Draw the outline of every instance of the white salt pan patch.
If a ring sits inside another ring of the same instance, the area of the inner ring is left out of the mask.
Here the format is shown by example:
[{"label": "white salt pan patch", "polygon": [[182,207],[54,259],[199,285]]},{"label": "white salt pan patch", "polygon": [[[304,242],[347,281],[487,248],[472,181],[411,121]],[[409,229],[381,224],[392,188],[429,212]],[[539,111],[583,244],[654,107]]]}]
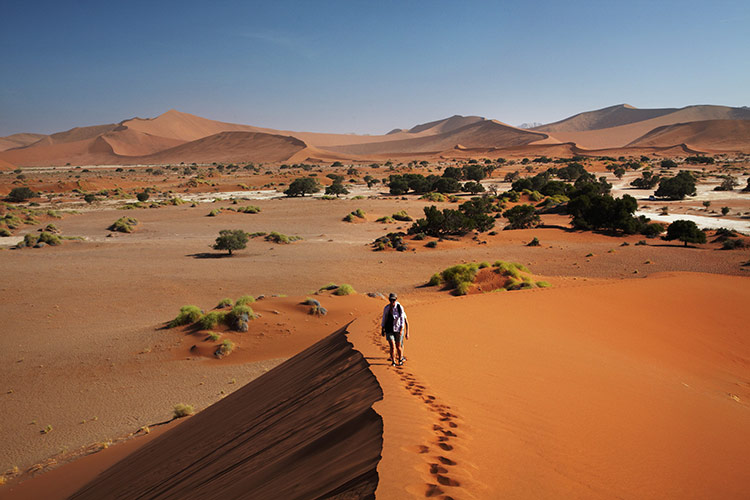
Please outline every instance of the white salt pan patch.
[{"label": "white salt pan patch", "polygon": [[671,223],[677,220],[689,220],[695,222],[699,228],[704,228],[715,229],[722,228],[732,229],[746,234],[750,234],[750,222],[723,218],[719,217],[712,217],[684,214],[677,214],[663,215],[654,212],[638,210],[634,213],[637,216],[643,215],[657,222]]}]

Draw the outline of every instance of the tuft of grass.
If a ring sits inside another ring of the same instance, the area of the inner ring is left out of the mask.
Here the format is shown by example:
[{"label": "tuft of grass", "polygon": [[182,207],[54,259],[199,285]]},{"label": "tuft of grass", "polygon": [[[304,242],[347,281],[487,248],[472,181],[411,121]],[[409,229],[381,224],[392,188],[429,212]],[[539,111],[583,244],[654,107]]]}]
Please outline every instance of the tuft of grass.
[{"label": "tuft of grass", "polygon": [[114,231],[127,233],[131,233],[134,229],[134,227],[138,224],[138,220],[132,217],[121,217],[120,219],[116,220],[113,224],[109,226],[109,230]]},{"label": "tuft of grass", "polygon": [[208,335],[206,339],[214,342],[218,341],[221,337],[221,334],[217,332],[208,332]]},{"label": "tuft of grass", "polygon": [[221,212],[221,209],[212,209],[207,216],[212,217],[218,216]]},{"label": "tuft of grass", "polygon": [[537,287],[542,288],[546,288],[551,287],[551,284],[549,282],[545,281],[537,281],[536,284]]},{"label": "tuft of grass", "polygon": [[461,283],[466,282],[470,284],[472,283],[476,277],[479,267],[478,263],[468,263],[466,264],[459,264],[448,268],[441,272],[441,276],[444,282],[451,288],[458,288]]},{"label": "tuft of grass", "polygon": [[430,248],[436,248],[437,246],[437,241],[433,241],[435,240],[431,241],[426,244],[425,243],[425,247]]},{"label": "tuft of grass", "polygon": [[404,210],[402,210],[393,214],[392,213],[392,218],[398,221],[411,221],[414,219]]},{"label": "tuft of grass", "polygon": [[329,284],[322,286],[324,287],[319,288],[319,291],[330,290],[334,290],[340,287],[338,285],[334,283],[329,283]]},{"label": "tuft of grass", "polygon": [[12,233],[6,228],[0,228],[0,237],[7,237],[12,236]]},{"label": "tuft of grass", "polygon": [[348,213],[342,220],[345,222],[354,222],[355,218],[353,214],[352,213]]},{"label": "tuft of grass", "polygon": [[444,282],[441,273],[437,273],[433,274],[428,282],[428,286],[435,286],[442,285]]},{"label": "tuft of grass", "polygon": [[308,297],[303,302],[304,305],[319,306],[320,306],[320,302],[318,300]]},{"label": "tuft of grass", "polygon": [[248,304],[253,303],[255,302],[255,298],[253,296],[249,295],[244,295],[237,299],[235,305],[244,305]]},{"label": "tuft of grass", "polygon": [[173,419],[182,418],[194,414],[194,408],[190,405],[182,403],[179,403],[174,406],[173,411]]},{"label": "tuft of grass", "polygon": [[220,324],[225,324],[227,320],[228,312],[222,311],[210,311],[210,312],[201,317],[197,322],[201,330],[210,330],[214,328]]},{"label": "tuft of grass", "polygon": [[259,213],[262,210],[257,206],[249,205],[247,206],[238,208],[237,211],[238,213],[255,214]]},{"label": "tuft of grass", "polygon": [[471,282],[461,281],[458,285],[455,290],[456,295],[466,295],[468,292],[472,284]]},{"label": "tuft of grass", "polygon": [[58,235],[48,232],[42,232],[39,236],[38,242],[40,242],[55,246],[61,243],[60,237]]},{"label": "tuft of grass", "polygon": [[347,284],[343,284],[337,288],[334,292],[335,295],[340,296],[344,296],[349,295],[357,293],[356,292],[351,285]]},{"label": "tuft of grass", "polygon": [[327,314],[327,309],[320,305],[313,305],[310,310],[308,314],[318,316],[323,316]]},{"label": "tuft of grass", "polygon": [[265,236],[265,240],[268,241],[279,244],[287,244],[291,243],[295,241],[302,240],[303,238],[299,236],[289,236],[273,231]]},{"label": "tuft of grass", "polygon": [[359,218],[365,218],[365,212],[360,208],[358,208],[358,209],[352,212],[352,215]]},{"label": "tuft of grass", "polygon": [[217,348],[214,354],[217,358],[221,358],[228,355],[232,353],[236,345],[229,339],[225,339]]},{"label": "tuft of grass", "polygon": [[45,428],[40,430],[41,435],[42,434],[46,434],[50,433],[53,429],[53,428],[51,424],[48,424]]},{"label": "tuft of grass", "polygon": [[386,216],[376,219],[376,222],[385,223],[391,223],[395,222],[393,218],[389,216]]},{"label": "tuft of grass", "polygon": [[424,195],[420,197],[420,199],[429,200],[427,201],[434,202],[443,202],[447,201],[447,198],[441,193],[436,192],[432,192]]},{"label": "tuft of grass", "polygon": [[231,307],[235,304],[231,298],[225,298],[220,301],[216,307],[218,309],[229,307]]},{"label": "tuft of grass", "polygon": [[482,261],[484,262],[479,263],[479,269],[482,269],[490,267],[490,263],[486,261]]},{"label": "tuft of grass", "polygon": [[227,318],[228,321],[236,321],[243,317],[243,315],[247,315],[248,319],[254,319],[255,315],[253,309],[249,305],[237,303],[231,310]]},{"label": "tuft of grass", "polygon": [[191,305],[188,305],[181,307],[180,312],[173,320],[168,323],[168,328],[173,328],[179,326],[196,323],[200,319],[202,315],[201,310],[197,306]]}]

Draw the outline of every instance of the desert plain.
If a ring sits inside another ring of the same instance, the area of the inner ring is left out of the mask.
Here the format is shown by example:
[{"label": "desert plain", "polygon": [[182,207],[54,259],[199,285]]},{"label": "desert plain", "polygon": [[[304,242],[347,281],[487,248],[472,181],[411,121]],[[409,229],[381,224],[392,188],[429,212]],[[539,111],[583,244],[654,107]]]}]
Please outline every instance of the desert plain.
[{"label": "desert plain", "polygon": [[[178,112],[50,135],[7,138],[0,155],[0,196],[27,186],[35,196],[3,204],[1,216],[20,219],[0,241],[0,310],[4,318],[1,340],[0,498],[92,498],[143,478],[163,487],[144,496],[165,497],[205,483],[221,499],[222,477],[245,460],[242,447],[224,449],[239,439],[216,431],[241,432],[265,401],[290,401],[273,446],[282,446],[304,429],[315,446],[301,443],[294,460],[280,454],[275,460],[295,465],[273,473],[280,497],[377,498],[745,498],[750,488],[746,462],[750,450],[749,215],[750,140],[746,108],[691,107],[680,110],[641,110],[618,105],[529,131],[476,117],[454,117],[375,137],[277,131],[217,122]],[[443,176],[446,170],[489,165],[477,195],[497,201],[514,183],[572,163],[610,184],[613,197],[633,196],[639,213],[657,222],[692,220],[705,230],[706,242],[684,242],[616,231],[575,229],[565,208],[545,210],[544,197],[529,189],[503,201],[505,207],[536,205],[540,219],[525,229],[509,229],[509,219],[497,210],[492,229],[433,237],[408,232],[429,206],[454,210],[474,196],[464,190],[442,196],[390,192],[390,175]],[[410,318],[405,366],[391,366],[379,321],[389,292],[397,293]],[[247,332],[225,325],[169,325],[183,306],[192,305],[206,313],[243,296],[252,296]],[[696,194],[669,201],[631,185],[646,169],[668,178],[685,169],[697,178]],[[432,276],[453,265],[479,263],[471,284],[460,297],[450,286],[427,286]],[[330,187],[337,175],[347,194],[285,196],[294,179],[308,178]],[[250,233],[246,247],[229,252],[211,248],[224,228]],[[494,273],[496,261],[520,264],[530,286],[509,286]],[[309,382],[330,365],[333,390],[308,398]],[[27,235],[38,235],[51,223],[61,242],[33,247],[19,245]],[[404,248],[378,248],[377,239],[401,231]],[[228,461],[221,471],[199,466],[212,452]],[[137,219],[131,233],[109,229],[122,216]],[[194,473],[181,475],[162,463],[180,463],[179,449]],[[176,405],[191,405],[193,415],[173,419]],[[269,437],[270,430],[246,441],[249,448]],[[233,349],[219,358],[215,352],[227,340]],[[348,405],[363,409],[342,423]],[[730,176],[734,189],[716,190]],[[327,313],[313,314],[316,301]],[[363,369],[344,379],[354,365]]]}]

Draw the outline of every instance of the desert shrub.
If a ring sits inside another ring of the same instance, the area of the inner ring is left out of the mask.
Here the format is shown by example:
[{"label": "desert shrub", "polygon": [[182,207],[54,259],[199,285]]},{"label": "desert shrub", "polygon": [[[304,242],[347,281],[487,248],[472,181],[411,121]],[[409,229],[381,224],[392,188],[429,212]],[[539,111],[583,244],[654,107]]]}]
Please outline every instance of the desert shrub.
[{"label": "desert shrub", "polygon": [[232,307],[234,303],[232,299],[230,298],[225,298],[220,301],[216,307],[220,309],[228,307]]},{"label": "desert shrub", "polygon": [[725,207],[727,206],[721,208],[721,214],[723,215],[727,215],[730,211],[729,207]]},{"label": "desert shrub", "polygon": [[84,195],[84,201],[89,204],[94,203],[92,202],[97,201],[97,199],[95,195],[91,193],[88,193]]},{"label": "desert shrub", "polygon": [[384,217],[379,218],[375,221],[377,222],[384,223],[393,223],[394,221],[394,219],[392,217],[388,216],[384,216]]},{"label": "desert shrub", "polygon": [[477,272],[479,268],[478,264],[474,263],[469,263],[465,264],[459,264],[446,269],[442,271],[441,276],[446,285],[452,288],[457,288],[461,282],[467,282],[471,284],[476,277]]},{"label": "desert shrub", "polygon": [[197,322],[198,325],[201,330],[209,330],[215,328],[217,325],[226,323],[228,313],[224,311],[210,311],[210,312],[201,317]]},{"label": "desert shrub", "polygon": [[428,248],[436,248],[437,246],[437,241],[434,240],[429,242],[425,245]]},{"label": "desert shrub", "polygon": [[402,232],[392,232],[376,239],[373,243],[374,250],[384,250],[387,248],[394,248],[399,251],[403,251],[407,250],[407,244],[403,237],[407,236]]},{"label": "desert shrub", "polygon": [[522,229],[534,227],[539,224],[541,220],[533,206],[529,205],[518,205],[502,213],[509,221],[508,229]]},{"label": "desert shrub", "polygon": [[425,239],[426,237],[427,236],[423,233],[418,233],[414,235],[413,240],[420,241]]},{"label": "desert shrub", "polygon": [[342,220],[346,222],[354,222],[355,218],[354,214],[352,213],[350,213],[346,215]]},{"label": "desert shrub", "polygon": [[12,189],[8,195],[7,199],[12,202],[23,202],[36,196],[38,194],[29,188],[25,186],[22,187],[17,187]]},{"label": "desert shrub", "polygon": [[334,283],[330,283],[328,284],[323,286],[319,288],[319,291],[327,291],[334,290],[340,287],[338,285]]},{"label": "desert shrub", "polygon": [[313,305],[309,311],[310,316],[311,315],[320,316],[325,316],[327,313],[327,309],[322,306],[318,304],[319,305]]},{"label": "desert shrub", "polygon": [[54,246],[59,245],[61,241],[59,236],[55,234],[47,232],[43,232],[39,235],[38,242],[39,242]]},{"label": "desert shrub", "polygon": [[315,299],[308,297],[307,297],[305,301],[302,302],[303,305],[319,306],[321,305],[319,301]]},{"label": "desert shrub", "polygon": [[434,202],[443,202],[447,201],[446,197],[444,194],[435,192],[431,192],[421,196],[420,199],[429,200],[427,201]]},{"label": "desert shrub", "polygon": [[493,203],[487,198],[476,198],[460,205],[458,210],[448,209],[440,210],[436,206],[424,207],[425,218],[417,220],[409,229],[410,234],[424,233],[431,236],[440,237],[447,235],[463,235],[473,230],[484,232],[491,230],[494,225],[494,218],[488,214],[493,210]]},{"label": "desert shrub", "polygon": [[221,214],[222,209],[218,208],[216,209],[212,209],[207,216],[211,217],[215,217]]},{"label": "desert shrub", "polygon": [[237,299],[235,305],[243,305],[250,304],[255,302],[255,298],[253,296],[249,295],[244,295]]},{"label": "desert shrub", "polygon": [[130,233],[134,230],[134,226],[138,225],[138,220],[132,217],[122,217],[115,221],[108,229],[112,231],[122,232],[126,233]]},{"label": "desert shrub", "polygon": [[177,206],[182,205],[187,203],[188,202],[178,197],[174,197],[169,199],[166,203],[173,206]]},{"label": "desert shrub", "polygon": [[136,197],[139,202],[144,202],[148,200],[150,196],[148,192],[146,191],[142,191],[144,192],[137,193]]},{"label": "desert shrub", "polygon": [[455,293],[458,295],[466,295],[468,292],[472,284],[471,282],[459,282],[455,289]]},{"label": "desert shrub", "polygon": [[229,323],[235,322],[240,319],[246,316],[246,320],[253,319],[256,317],[253,310],[249,305],[245,304],[241,304],[237,303],[233,307],[228,315],[226,319]]},{"label": "desert shrub", "polygon": [[266,235],[264,239],[267,241],[280,244],[287,244],[303,239],[302,237],[296,236],[288,236],[274,231]]},{"label": "desert shrub", "polygon": [[7,228],[1,227],[0,228],[0,237],[7,237],[12,236],[12,234]]},{"label": "desert shrub", "polygon": [[393,219],[399,221],[411,221],[413,220],[404,209],[400,211],[395,213],[392,216]]},{"label": "desert shrub", "polygon": [[217,332],[208,332],[208,337],[207,335],[206,340],[209,340],[214,342],[218,341],[221,337],[221,334]]},{"label": "desert shrub", "polygon": [[251,205],[246,206],[238,208],[237,211],[238,213],[255,214],[259,213],[261,210],[259,207]]},{"label": "desert shrub", "polygon": [[23,241],[19,243],[19,246],[24,247],[33,247],[38,241],[38,236],[34,234],[30,233],[27,233],[24,237]]},{"label": "desert shrub", "polygon": [[444,282],[443,278],[441,273],[434,273],[430,278],[427,284],[429,286],[435,286],[442,285]]},{"label": "desert shrub", "polygon": [[8,213],[4,216],[2,220],[9,229],[16,229],[21,226],[23,222],[17,215]]},{"label": "desert shrub", "polygon": [[356,292],[351,285],[347,284],[342,284],[334,291],[334,295],[340,296],[344,296],[349,295],[357,293]]},{"label": "desert shrub", "polygon": [[173,409],[173,418],[177,419],[178,418],[182,418],[193,414],[194,410],[193,406],[182,403],[178,403],[180,404],[175,405]]},{"label": "desert shrub", "polygon": [[239,229],[237,230],[221,230],[213,245],[213,249],[218,250],[227,250],[230,256],[234,250],[244,249],[249,239],[249,234]]},{"label": "desert shrub", "polygon": [[551,284],[549,282],[543,281],[538,281],[537,283],[536,281],[536,286],[540,288],[546,288],[551,287]]},{"label": "desert shrub", "polygon": [[188,305],[181,307],[179,314],[172,320],[167,324],[168,328],[173,328],[179,326],[196,323],[200,318],[201,320],[202,312],[197,306],[191,305]]},{"label": "desert shrub", "polygon": [[526,245],[531,247],[540,246],[540,242],[537,237],[535,237]]},{"label": "desert shrub", "polygon": [[59,233],[60,231],[58,227],[53,223],[48,223],[43,230],[43,232],[55,233]]},{"label": "desert shrub", "polygon": [[736,239],[730,238],[723,241],[722,246],[722,250],[731,250],[744,248],[747,246],[744,241],[738,238]]},{"label": "desert shrub", "polygon": [[365,218],[365,212],[360,208],[358,208],[358,209],[352,212],[351,214],[356,217],[361,218]]},{"label": "desert shrub", "polygon": [[650,223],[646,224],[639,233],[649,238],[653,238],[658,236],[665,231],[665,226],[660,223]]}]

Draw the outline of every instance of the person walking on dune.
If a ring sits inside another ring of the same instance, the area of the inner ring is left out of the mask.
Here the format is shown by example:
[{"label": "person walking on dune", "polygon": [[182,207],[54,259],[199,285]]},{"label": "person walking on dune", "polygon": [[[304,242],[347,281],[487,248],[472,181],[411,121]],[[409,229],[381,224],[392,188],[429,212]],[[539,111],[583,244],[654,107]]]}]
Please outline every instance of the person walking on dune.
[{"label": "person walking on dune", "polygon": [[407,317],[402,305],[397,300],[397,296],[394,292],[389,294],[389,304],[385,306],[381,320],[381,333],[388,340],[390,348],[390,359],[392,366],[401,366],[405,361],[403,354],[403,346],[404,338],[409,339],[409,327]]}]

